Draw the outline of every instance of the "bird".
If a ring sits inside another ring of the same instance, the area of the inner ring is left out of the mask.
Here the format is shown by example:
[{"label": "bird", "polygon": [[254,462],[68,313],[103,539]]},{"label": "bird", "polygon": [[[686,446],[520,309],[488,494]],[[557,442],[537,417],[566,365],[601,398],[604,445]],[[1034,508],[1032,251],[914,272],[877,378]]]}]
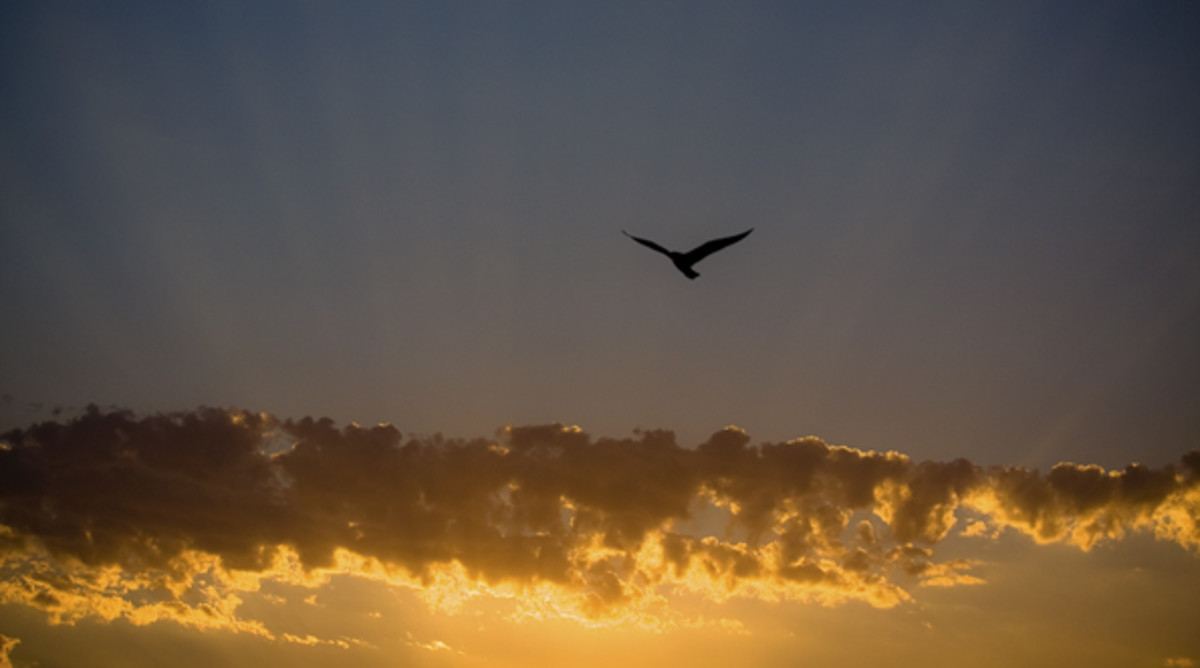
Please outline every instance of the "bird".
[{"label": "bird", "polygon": [[685,253],[669,250],[652,241],[634,236],[622,229],[622,233],[636,242],[665,255],[671,260],[675,267],[689,279],[693,280],[700,275],[691,267],[706,257],[747,237],[755,228],[746,231],[736,235],[710,240]]}]

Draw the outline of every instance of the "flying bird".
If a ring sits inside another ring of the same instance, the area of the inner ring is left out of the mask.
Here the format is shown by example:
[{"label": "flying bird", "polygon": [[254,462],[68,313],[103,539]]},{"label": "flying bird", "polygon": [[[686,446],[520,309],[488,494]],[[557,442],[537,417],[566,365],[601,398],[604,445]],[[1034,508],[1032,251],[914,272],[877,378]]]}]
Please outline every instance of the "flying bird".
[{"label": "flying bird", "polygon": [[670,259],[677,269],[688,278],[693,280],[700,275],[693,270],[692,266],[706,257],[724,248],[740,241],[750,234],[754,228],[751,229],[739,234],[727,237],[710,240],[685,253],[669,250],[652,241],[634,236],[622,229],[624,234],[636,242],[665,255]]}]

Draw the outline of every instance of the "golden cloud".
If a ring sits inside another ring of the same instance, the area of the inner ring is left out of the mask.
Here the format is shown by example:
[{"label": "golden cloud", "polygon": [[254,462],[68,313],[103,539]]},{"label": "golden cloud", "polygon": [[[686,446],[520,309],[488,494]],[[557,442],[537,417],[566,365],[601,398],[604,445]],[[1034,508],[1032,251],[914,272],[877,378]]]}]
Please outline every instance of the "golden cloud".
[{"label": "golden cloud", "polygon": [[143,624],[166,618],[195,628],[220,628],[296,643],[347,647],[356,640],[276,633],[237,614],[242,598],[268,580],[314,587],[340,572],[411,588],[435,608],[453,612],[477,597],[513,600],[513,619],[571,618],[588,625],[633,625],[654,629],[708,625],[738,632],[737,621],[688,617],[673,609],[674,598],[796,600],[832,605],[856,599],[884,609],[910,601],[910,588],[980,584],[971,559],[936,560],[936,548],[968,513],[972,517],[958,532],[982,541],[1013,529],[1040,543],[1061,542],[1084,548],[1140,530],[1196,551],[1200,546],[1200,453],[1189,453],[1178,466],[1151,469],[1135,464],[1119,471],[1062,463],[1046,474],[1021,468],[981,467],[967,461],[915,462],[898,452],[877,453],[830,445],[814,437],[756,445],[737,427],[723,429],[695,448],[680,447],[670,431],[645,431],[626,439],[594,438],[578,428],[549,425],[507,428],[491,439],[408,438],[390,425],[337,427],[330,419],[280,420],[268,415],[219,408],[144,417],[92,408],[74,420],[39,424],[4,435],[0,463],[0,601],[40,608],[52,622],[68,624],[87,616]]},{"label": "golden cloud", "polygon": [[13,649],[20,643],[20,639],[10,637],[0,634],[0,668],[12,668],[13,664],[10,655]]}]

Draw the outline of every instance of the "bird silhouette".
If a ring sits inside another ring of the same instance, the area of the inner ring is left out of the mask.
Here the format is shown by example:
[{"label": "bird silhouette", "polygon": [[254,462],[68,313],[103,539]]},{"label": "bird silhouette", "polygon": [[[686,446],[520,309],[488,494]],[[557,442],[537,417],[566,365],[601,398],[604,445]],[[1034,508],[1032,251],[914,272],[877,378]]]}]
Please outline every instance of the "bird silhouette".
[{"label": "bird silhouette", "polygon": [[750,234],[755,228],[751,229],[739,234],[727,237],[710,240],[685,253],[669,250],[652,241],[634,236],[622,229],[623,234],[640,244],[665,255],[670,259],[676,268],[688,278],[693,280],[700,275],[691,267],[706,257],[724,248],[740,241]]}]

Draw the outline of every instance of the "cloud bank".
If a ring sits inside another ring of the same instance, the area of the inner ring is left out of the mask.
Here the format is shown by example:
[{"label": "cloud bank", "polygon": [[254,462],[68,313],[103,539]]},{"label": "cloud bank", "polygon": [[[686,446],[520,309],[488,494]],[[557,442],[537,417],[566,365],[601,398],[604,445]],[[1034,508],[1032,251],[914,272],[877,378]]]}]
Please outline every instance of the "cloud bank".
[{"label": "cloud bank", "polygon": [[[594,437],[573,426],[547,425],[506,428],[492,438],[449,440],[438,437],[406,438],[392,425],[339,427],[328,419],[285,420],[248,411],[213,409],[143,417],[93,407],[74,420],[46,422],[4,434],[0,448],[0,601],[42,608],[54,623],[71,623],[85,617],[146,623],[168,618],[196,628],[221,628],[294,642],[318,642],[316,638],[280,637],[259,622],[238,616],[243,597],[269,580],[315,587],[342,572],[411,588],[439,609],[453,610],[477,595],[519,600],[516,617],[570,616],[590,625],[634,620],[649,626],[693,623],[673,612],[673,596],[814,601],[830,605],[853,600],[888,608],[912,599],[917,587],[980,584],[971,559],[938,560],[937,547],[952,532],[989,541],[1005,530],[1021,532],[1039,543],[1065,543],[1084,549],[1140,530],[1200,553],[1200,452],[1190,452],[1176,465],[1154,470],[1134,463],[1119,471],[1064,463],[1045,474],[1020,468],[982,467],[965,460],[917,462],[896,452],[878,453],[827,444],[816,437],[754,445],[745,432],[729,426],[695,448],[680,447],[670,431],[645,431],[623,439]],[[734,620],[716,620],[735,632]]]}]

